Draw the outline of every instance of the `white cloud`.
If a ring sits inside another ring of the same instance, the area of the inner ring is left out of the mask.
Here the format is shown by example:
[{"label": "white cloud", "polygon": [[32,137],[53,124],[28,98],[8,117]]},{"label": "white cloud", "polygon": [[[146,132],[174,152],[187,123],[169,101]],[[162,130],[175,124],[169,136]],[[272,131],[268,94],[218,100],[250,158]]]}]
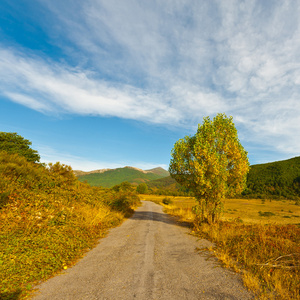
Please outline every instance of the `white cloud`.
[{"label": "white cloud", "polygon": [[299,23],[300,3],[293,0],[281,2],[245,1],[205,2],[165,1],[141,2],[136,0],[124,1],[117,0],[111,1],[98,0],[80,1],[69,1],[40,1],[49,11],[54,22],[42,25],[48,32],[52,43],[59,45],[68,57],[73,66],[19,52],[2,48],[0,58],[0,85],[2,93],[11,100],[42,112],[63,112],[87,115],[114,116],[161,124],[194,127],[204,116],[224,112],[234,117],[246,140],[268,145],[279,151],[300,154],[300,123],[298,119],[300,112],[300,56],[300,28]]},{"label": "white cloud", "polygon": [[5,96],[11,100],[22,105],[26,106],[30,108],[41,112],[45,112],[49,111],[49,107],[45,104],[32,97],[21,94],[16,93],[6,91],[8,92],[3,92],[4,96]]}]

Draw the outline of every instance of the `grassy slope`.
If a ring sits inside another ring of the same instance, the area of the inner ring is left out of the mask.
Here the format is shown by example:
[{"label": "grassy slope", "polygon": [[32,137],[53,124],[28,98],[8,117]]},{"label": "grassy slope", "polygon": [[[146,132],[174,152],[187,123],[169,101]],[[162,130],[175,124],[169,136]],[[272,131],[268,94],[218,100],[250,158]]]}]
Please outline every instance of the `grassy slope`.
[{"label": "grassy slope", "polygon": [[0,299],[6,300],[11,299],[23,299],[37,282],[48,278],[71,265],[88,249],[93,247],[99,238],[103,237],[108,229],[119,224],[125,216],[139,201],[135,192],[122,190],[116,191],[90,186],[78,181],[69,167],[58,164],[46,167],[41,165],[27,162],[25,158],[0,152]]},{"label": "grassy slope", "polygon": [[153,180],[161,178],[166,175],[164,175],[153,173],[144,173],[138,170],[131,168],[126,167],[122,168],[118,168],[113,170],[109,170],[103,173],[97,173],[80,176],[77,178],[82,182],[86,181],[92,186],[112,187],[125,181],[136,185],[143,182],[147,182]]},{"label": "grassy slope", "polygon": [[248,175],[247,181],[248,191],[251,194],[267,195],[280,196],[288,198],[295,196],[300,196],[300,157],[296,157],[291,159],[275,162],[264,164],[255,165],[251,166],[250,171]]}]

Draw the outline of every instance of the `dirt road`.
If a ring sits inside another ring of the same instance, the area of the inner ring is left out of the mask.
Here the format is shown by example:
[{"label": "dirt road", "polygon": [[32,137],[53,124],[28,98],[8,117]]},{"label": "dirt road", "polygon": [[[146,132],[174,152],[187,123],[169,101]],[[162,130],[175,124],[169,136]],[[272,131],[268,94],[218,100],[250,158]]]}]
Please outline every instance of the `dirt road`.
[{"label": "dirt road", "polygon": [[45,299],[49,300],[60,299],[66,300],[87,299],[91,300],[96,299],[148,299],[181,299],[253,299],[252,295],[243,287],[240,277],[232,272],[219,266],[215,259],[210,259],[208,254],[196,252],[196,247],[201,248],[209,245],[208,241],[203,240],[199,241],[194,237],[187,234],[189,230],[175,223],[172,218],[162,212],[162,207],[151,202],[143,202],[143,206],[137,209],[133,216],[119,227],[112,229],[107,237],[101,240],[98,246],[92,250],[80,261],[73,267],[67,270],[61,275],[57,276],[38,286],[39,290],[36,295],[35,300]]}]

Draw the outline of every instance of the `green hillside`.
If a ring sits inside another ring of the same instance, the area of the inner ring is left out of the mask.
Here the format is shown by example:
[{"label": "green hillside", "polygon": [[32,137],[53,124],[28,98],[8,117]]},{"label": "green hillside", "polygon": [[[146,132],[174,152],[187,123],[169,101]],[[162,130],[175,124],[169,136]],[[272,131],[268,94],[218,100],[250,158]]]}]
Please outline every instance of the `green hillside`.
[{"label": "green hillside", "polygon": [[147,182],[148,187],[151,192],[151,193],[161,195],[168,195],[181,196],[185,195],[186,196],[190,196],[190,193],[170,176],[158,179]]},{"label": "green hillside", "polygon": [[175,179],[174,179],[170,176],[159,179],[153,180],[147,183],[148,187],[152,188],[165,189],[165,188],[172,189],[180,188],[180,186],[176,181]]},{"label": "green hillside", "polygon": [[296,157],[291,159],[269,163],[264,164],[260,164],[251,166],[247,178],[247,190],[242,194],[257,198],[264,198],[268,197],[277,198],[288,198],[292,199],[300,197],[300,157]]},{"label": "green hillside", "polygon": [[152,170],[144,171],[135,168],[129,167],[125,167],[123,168],[119,168],[110,170],[100,173],[92,173],[84,175],[79,175],[78,177],[79,181],[83,182],[85,181],[92,186],[100,186],[109,188],[126,181],[132,184],[137,185],[143,182],[148,182],[152,180],[158,179],[169,175],[169,173],[161,168],[157,168]]}]

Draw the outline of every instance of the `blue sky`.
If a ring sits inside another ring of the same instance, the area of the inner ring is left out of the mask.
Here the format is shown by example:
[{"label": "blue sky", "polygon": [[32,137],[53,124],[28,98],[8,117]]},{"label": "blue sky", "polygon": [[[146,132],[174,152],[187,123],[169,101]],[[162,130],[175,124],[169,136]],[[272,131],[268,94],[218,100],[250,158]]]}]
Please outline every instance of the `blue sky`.
[{"label": "blue sky", "polygon": [[197,126],[205,116],[213,117],[218,113],[232,115],[242,144],[248,152],[250,163],[255,164],[285,159],[300,155],[300,18],[300,1],[230,1],[192,1],[84,0],[50,0],[1,0],[0,5],[0,131],[15,132],[32,141],[32,147],[40,153],[42,162],[60,162],[70,165],[75,169],[87,170],[122,167],[127,165],[147,169],[159,166],[168,168],[171,148],[178,139],[196,132]]}]

